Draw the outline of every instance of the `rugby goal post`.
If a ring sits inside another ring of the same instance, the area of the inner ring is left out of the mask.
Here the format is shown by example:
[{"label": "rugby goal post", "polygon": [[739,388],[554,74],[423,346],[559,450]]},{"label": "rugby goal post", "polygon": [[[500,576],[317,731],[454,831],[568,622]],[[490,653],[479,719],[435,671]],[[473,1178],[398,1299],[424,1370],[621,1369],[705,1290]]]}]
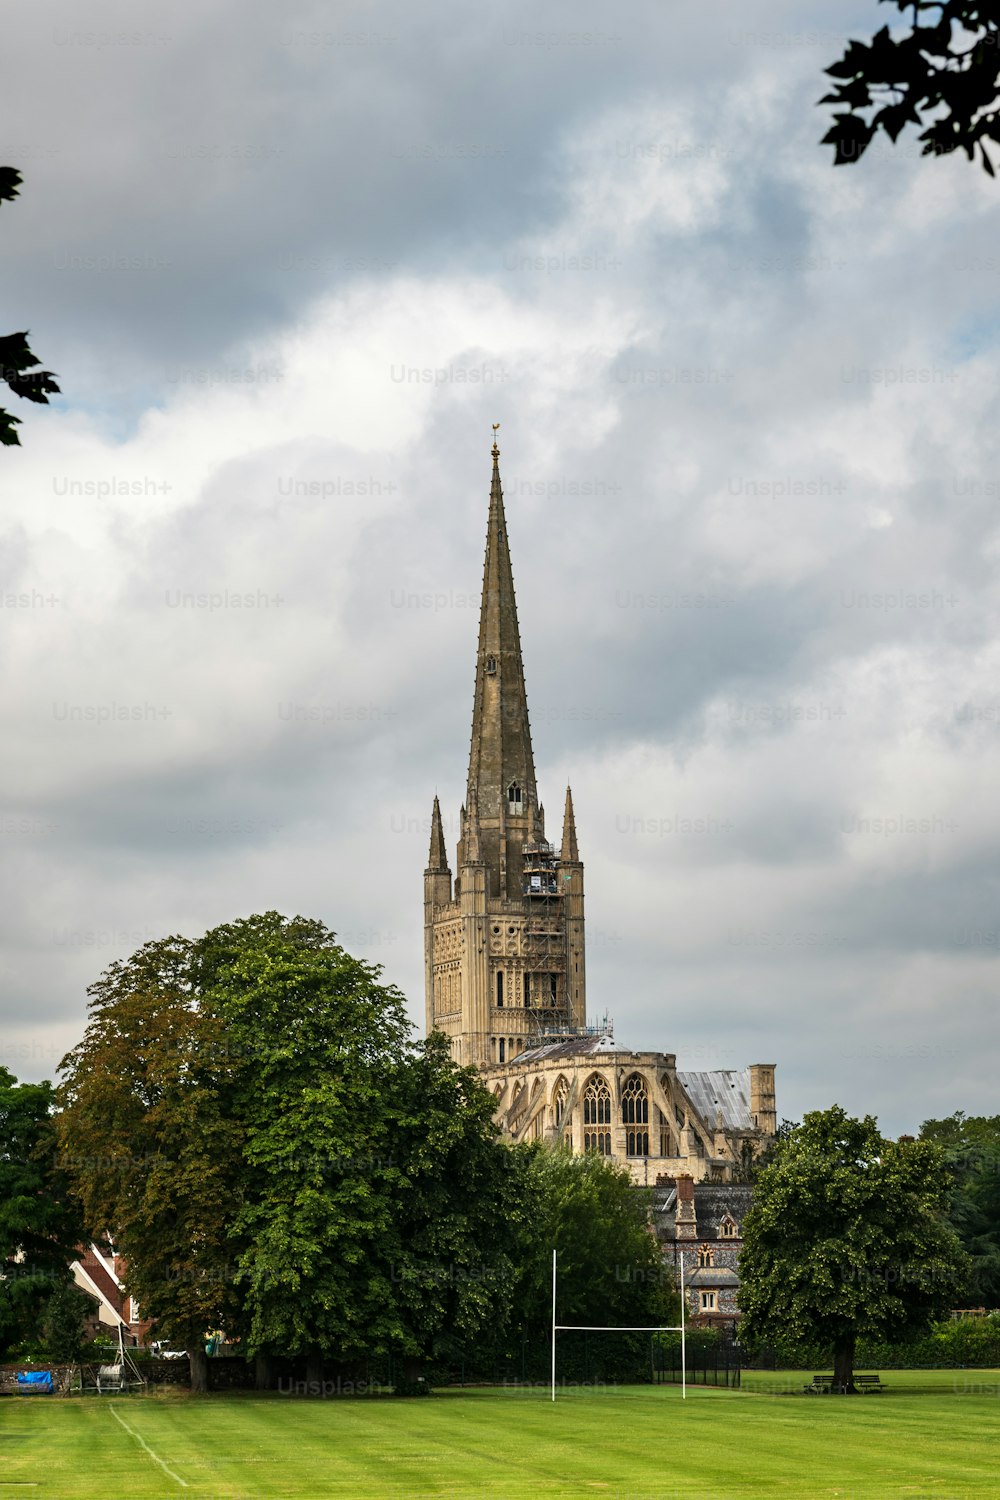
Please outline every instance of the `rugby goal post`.
[{"label": "rugby goal post", "polygon": [[556,1334],[561,1331],[625,1332],[630,1331],[655,1332],[676,1331],[681,1334],[682,1386],[682,1400],[686,1400],[686,1330],[684,1253],[680,1252],[681,1325],[632,1326],[614,1325],[559,1325],[556,1320],[557,1280],[557,1253],[554,1247],[552,1254],[552,1309],[551,1332],[551,1399],[554,1404],[556,1397]]}]

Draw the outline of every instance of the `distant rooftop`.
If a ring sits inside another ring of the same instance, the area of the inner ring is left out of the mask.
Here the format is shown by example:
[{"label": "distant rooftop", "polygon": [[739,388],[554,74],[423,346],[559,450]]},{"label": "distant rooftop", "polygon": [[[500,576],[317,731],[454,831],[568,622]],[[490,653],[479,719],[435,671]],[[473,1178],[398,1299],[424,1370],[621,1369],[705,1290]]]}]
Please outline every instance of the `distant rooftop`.
[{"label": "distant rooftop", "polygon": [[752,1129],[754,1124],[750,1106],[750,1078],[749,1069],[739,1071],[733,1070],[678,1072],[677,1078],[691,1100],[697,1112],[709,1123],[713,1125],[720,1110],[725,1127],[741,1129]]},{"label": "distant rooftop", "polygon": [[539,1045],[521,1053],[513,1060],[515,1065],[523,1063],[532,1063],[546,1059],[570,1058],[579,1056],[612,1053],[617,1050],[613,1036],[603,1032],[592,1034],[579,1034],[570,1038],[554,1039],[550,1042],[543,1042]]}]

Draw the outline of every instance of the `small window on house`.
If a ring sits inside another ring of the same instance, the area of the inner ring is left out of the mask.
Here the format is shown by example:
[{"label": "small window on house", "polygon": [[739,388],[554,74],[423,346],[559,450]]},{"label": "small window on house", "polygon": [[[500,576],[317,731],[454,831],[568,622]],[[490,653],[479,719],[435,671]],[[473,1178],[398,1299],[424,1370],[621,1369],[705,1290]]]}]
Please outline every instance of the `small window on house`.
[{"label": "small window on house", "polygon": [[497,658],[492,655],[486,656],[485,667],[487,674],[491,675],[495,675],[497,670]]},{"label": "small window on house", "polygon": [[698,1264],[699,1268],[710,1268],[714,1267],[714,1252],[709,1246],[701,1246],[698,1251]]},{"label": "small window on house", "polygon": [[722,1221],[720,1227],[721,1238],[734,1238],[738,1237],[738,1226],[732,1218],[727,1216]]},{"label": "small window on house", "polygon": [[716,1309],[716,1293],[713,1291],[703,1291],[700,1292],[700,1311],[705,1312],[714,1312]]}]

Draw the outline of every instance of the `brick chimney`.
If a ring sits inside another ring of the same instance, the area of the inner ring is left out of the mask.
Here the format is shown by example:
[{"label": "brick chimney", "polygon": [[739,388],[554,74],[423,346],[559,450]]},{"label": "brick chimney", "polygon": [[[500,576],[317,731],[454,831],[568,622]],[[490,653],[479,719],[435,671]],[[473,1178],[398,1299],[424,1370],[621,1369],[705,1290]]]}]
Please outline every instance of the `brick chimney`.
[{"label": "brick chimney", "polygon": [[697,1234],[694,1194],[694,1179],[689,1175],[677,1175],[676,1180],[677,1198],[675,1216],[675,1231],[677,1240],[696,1240]]}]

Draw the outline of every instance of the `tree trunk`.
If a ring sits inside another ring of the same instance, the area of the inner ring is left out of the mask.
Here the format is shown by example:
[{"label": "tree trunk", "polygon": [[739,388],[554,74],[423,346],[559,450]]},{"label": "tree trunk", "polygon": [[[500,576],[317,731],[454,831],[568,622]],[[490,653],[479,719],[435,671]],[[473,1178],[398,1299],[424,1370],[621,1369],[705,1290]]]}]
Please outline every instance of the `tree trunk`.
[{"label": "tree trunk", "polygon": [[419,1357],[406,1357],[404,1361],[404,1377],[405,1381],[411,1384],[416,1384],[420,1378],[422,1362]]},{"label": "tree trunk", "polygon": [[193,1394],[203,1394],[208,1392],[210,1388],[209,1377],[209,1362],[203,1344],[195,1344],[188,1351],[190,1374],[190,1389]]},{"label": "tree trunk", "polygon": [[844,1394],[858,1394],[853,1379],[853,1370],[855,1347],[855,1339],[853,1334],[834,1349],[834,1390]]},{"label": "tree trunk", "polygon": [[313,1349],[308,1355],[306,1361],[306,1371],[307,1391],[308,1395],[322,1394],[324,1371],[324,1361],[322,1352]]},{"label": "tree trunk", "polygon": [[274,1384],[273,1363],[272,1357],[268,1354],[258,1354],[255,1358],[255,1390],[260,1391],[266,1391],[272,1389]]}]

